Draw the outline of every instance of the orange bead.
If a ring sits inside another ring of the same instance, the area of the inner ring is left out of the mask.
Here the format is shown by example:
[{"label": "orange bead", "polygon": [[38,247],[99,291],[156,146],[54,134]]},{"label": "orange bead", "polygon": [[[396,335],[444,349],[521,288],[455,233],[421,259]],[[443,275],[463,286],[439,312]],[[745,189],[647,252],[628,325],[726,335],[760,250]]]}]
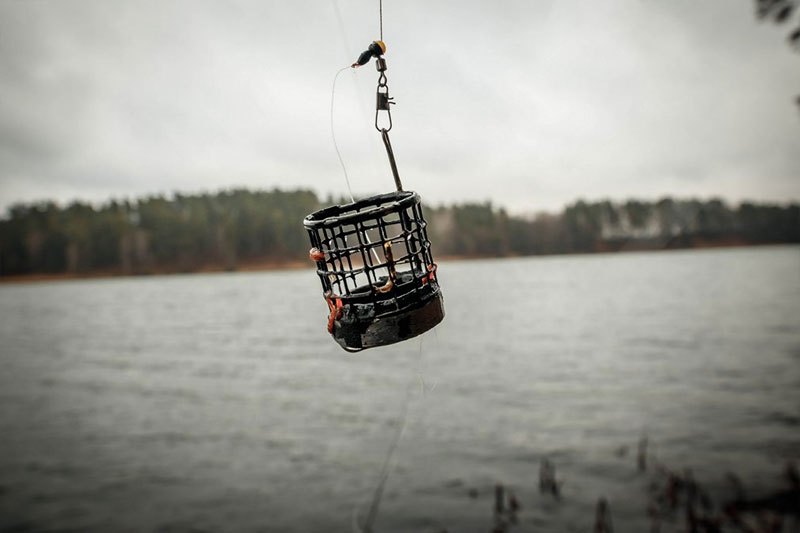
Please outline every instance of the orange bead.
[{"label": "orange bead", "polygon": [[312,247],[309,252],[309,255],[310,259],[316,262],[324,260],[325,256],[324,253],[317,248],[316,247]]}]

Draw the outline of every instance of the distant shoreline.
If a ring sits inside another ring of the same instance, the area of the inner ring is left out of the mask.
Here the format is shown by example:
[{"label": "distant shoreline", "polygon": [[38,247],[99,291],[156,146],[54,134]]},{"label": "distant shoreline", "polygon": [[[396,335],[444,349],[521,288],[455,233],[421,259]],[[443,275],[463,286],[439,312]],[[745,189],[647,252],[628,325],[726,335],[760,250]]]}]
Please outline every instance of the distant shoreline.
[{"label": "distant shoreline", "polygon": [[6,283],[10,284],[21,283],[92,279],[142,277],[170,275],[233,272],[247,272],[291,270],[305,268],[309,268],[313,266],[310,262],[297,260],[264,260],[246,262],[239,265],[234,269],[227,269],[220,265],[207,265],[196,269],[188,270],[161,268],[146,272],[135,272],[125,273],[111,270],[74,273],[37,273],[0,276],[0,284]]},{"label": "distant shoreline", "polygon": [[[128,278],[172,275],[235,272],[261,272],[312,269],[314,265],[309,261],[292,259],[282,260],[271,259],[243,262],[233,269],[227,269],[220,265],[207,265],[196,269],[186,270],[162,268],[147,272],[139,272],[124,273],[117,271],[96,271],[76,273],[37,273],[0,276],[0,284],[19,284],[43,282],[115,278]],[[746,248],[770,246],[791,246],[793,243],[767,243],[749,244],[745,242],[708,242],[689,247],[654,248],[631,246],[619,249],[603,249],[591,252],[577,252],[531,255],[475,255],[471,256],[461,255],[457,256],[447,255],[437,256],[438,261],[466,261],[490,259],[509,259],[527,257],[550,257],[584,255],[601,255],[632,252],[649,252],[727,248]]]}]

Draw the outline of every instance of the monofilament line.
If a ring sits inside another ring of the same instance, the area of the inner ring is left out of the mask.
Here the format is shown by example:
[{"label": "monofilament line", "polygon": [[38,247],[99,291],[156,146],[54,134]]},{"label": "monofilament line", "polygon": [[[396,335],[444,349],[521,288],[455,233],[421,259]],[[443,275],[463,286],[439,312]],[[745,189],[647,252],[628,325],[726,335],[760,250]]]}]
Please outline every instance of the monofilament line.
[{"label": "monofilament line", "polygon": [[333,143],[337,156],[343,171],[348,191],[350,196],[351,202],[355,202],[346,167],[343,161],[336,139],[334,125],[334,113],[335,93],[336,83],[340,73],[351,68],[348,66],[337,71],[334,78],[332,86],[330,113],[330,126]]},{"label": "monofilament line", "polygon": [[[337,71],[334,77],[332,87],[330,117],[330,129],[334,147],[343,172],[351,202],[355,204],[355,201],[346,167],[344,163],[336,140],[334,124],[334,115],[335,93],[337,79],[342,72],[353,67],[347,66]],[[374,248],[371,246],[371,251],[374,258],[375,258],[376,264],[380,264],[381,262]],[[362,233],[368,244],[373,245],[366,231]]]}]

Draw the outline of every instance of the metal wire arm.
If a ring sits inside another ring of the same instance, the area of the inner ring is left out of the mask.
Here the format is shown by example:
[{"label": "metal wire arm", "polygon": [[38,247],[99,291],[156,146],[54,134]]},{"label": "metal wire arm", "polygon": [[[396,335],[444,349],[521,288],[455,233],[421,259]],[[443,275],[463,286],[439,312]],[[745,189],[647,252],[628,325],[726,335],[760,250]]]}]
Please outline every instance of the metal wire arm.
[{"label": "metal wire arm", "polygon": [[[380,133],[386,149],[397,191],[402,191],[403,189],[388,133],[392,128],[391,105],[395,104],[392,97],[389,96],[388,84],[385,72],[387,68],[385,59],[382,57],[377,57],[376,62],[376,68],[380,73],[376,93],[376,104],[375,127]],[[379,124],[381,112],[385,112],[387,118],[388,124],[385,128]]]}]

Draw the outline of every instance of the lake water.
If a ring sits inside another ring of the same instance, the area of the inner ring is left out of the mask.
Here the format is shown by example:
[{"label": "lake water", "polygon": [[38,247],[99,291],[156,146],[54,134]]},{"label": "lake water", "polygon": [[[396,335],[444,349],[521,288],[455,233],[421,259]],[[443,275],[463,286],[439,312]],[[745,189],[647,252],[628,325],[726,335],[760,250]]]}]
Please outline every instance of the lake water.
[{"label": "lake water", "polygon": [[[778,487],[785,462],[800,459],[800,246],[446,262],[439,269],[447,313],[444,323],[421,338],[353,355],[342,351],[326,333],[327,307],[311,270],[108,279],[0,286],[0,529],[18,531],[350,531],[365,518],[385,457],[407,411],[406,421],[374,526],[374,532],[489,532],[493,526],[494,485],[500,482],[515,493],[522,507],[512,531],[591,531],[597,498],[607,498],[616,532],[650,530],[645,510],[655,462],[681,471],[688,467],[716,498],[725,496],[725,472],[737,472],[753,495]],[[541,459],[549,458],[562,485],[560,500],[538,491]],[[648,472],[636,471],[636,446],[642,434],[649,438]]]}]

